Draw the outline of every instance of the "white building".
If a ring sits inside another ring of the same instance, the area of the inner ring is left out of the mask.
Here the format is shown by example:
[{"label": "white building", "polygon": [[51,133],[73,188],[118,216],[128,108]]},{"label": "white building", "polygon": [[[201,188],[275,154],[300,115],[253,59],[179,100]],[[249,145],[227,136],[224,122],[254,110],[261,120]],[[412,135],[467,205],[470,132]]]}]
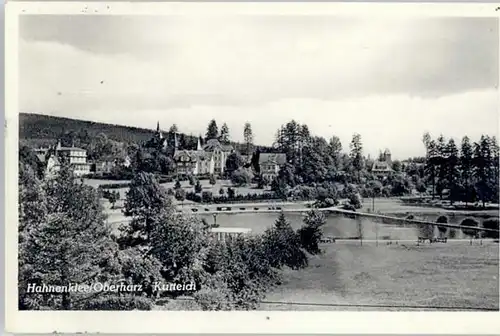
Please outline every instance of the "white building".
[{"label": "white building", "polygon": [[229,145],[222,145],[217,139],[210,140],[203,146],[201,146],[201,142],[198,138],[197,150],[179,150],[178,147],[177,138],[175,138],[175,149],[173,158],[176,164],[176,168],[177,174],[194,175],[202,175],[209,174],[222,175],[224,172],[227,158],[233,151],[233,147]]},{"label": "white building", "polygon": [[220,227],[216,228],[212,228],[211,231],[214,236],[218,241],[225,242],[229,241],[237,237],[250,234],[251,230],[251,229],[247,228],[243,228],[223,227]]},{"label": "white building", "polygon": [[375,160],[372,167],[372,173],[379,177],[384,177],[388,175],[389,173],[393,171],[392,166],[392,162],[390,150],[386,149],[379,159],[380,160]]},{"label": "white building", "polygon": [[259,158],[259,162],[260,174],[265,178],[272,180],[277,177],[278,174],[281,167],[286,164],[286,154],[280,153],[260,153]]},{"label": "white building", "polygon": [[41,148],[34,150],[39,159],[46,164],[47,173],[52,174],[60,169],[61,160],[67,161],[73,169],[75,176],[82,176],[90,173],[90,165],[87,161],[87,153],[85,149],[74,147],[62,147],[59,140],[57,144],[52,150],[49,148]]},{"label": "white building", "polygon": [[209,139],[203,147],[204,151],[212,154],[214,161],[214,173],[220,176],[224,173],[227,159],[229,155],[234,151],[233,147],[230,145],[221,144],[217,139]]}]

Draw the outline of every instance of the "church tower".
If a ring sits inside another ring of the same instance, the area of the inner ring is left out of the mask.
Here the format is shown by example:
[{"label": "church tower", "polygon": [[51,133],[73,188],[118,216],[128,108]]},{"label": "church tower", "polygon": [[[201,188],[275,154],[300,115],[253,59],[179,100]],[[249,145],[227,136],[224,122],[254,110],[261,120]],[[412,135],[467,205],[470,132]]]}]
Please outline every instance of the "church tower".
[{"label": "church tower", "polygon": [[157,121],[157,124],[156,135],[160,140],[163,139],[162,133],[160,129],[159,121]]},{"label": "church tower", "polygon": [[198,137],[197,146],[197,150],[200,151],[202,150],[201,141],[200,137]]}]

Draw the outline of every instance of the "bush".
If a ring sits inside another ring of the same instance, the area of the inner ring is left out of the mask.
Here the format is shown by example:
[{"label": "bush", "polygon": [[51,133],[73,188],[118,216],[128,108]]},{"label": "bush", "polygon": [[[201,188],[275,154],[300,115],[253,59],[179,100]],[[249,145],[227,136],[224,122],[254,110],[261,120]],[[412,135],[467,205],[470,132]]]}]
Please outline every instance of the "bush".
[{"label": "bush", "polygon": [[219,190],[219,195],[223,196],[225,193],[224,189],[221,187]]},{"label": "bush", "polygon": [[[485,228],[490,229],[499,230],[499,219],[497,218],[489,218],[484,221],[482,225],[484,229]],[[498,239],[499,237],[499,233],[497,232],[484,231],[484,236],[485,238],[489,238]]]},{"label": "bush", "polygon": [[184,189],[180,188],[175,190],[175,198],[179,201],[183,202],[186,198],[186,193]]},{"label": "bush", "polygon": [[197,181],[197,182],[194,188],[196,194],[197,193],[201,193],[203,188],[202,187],[202,186],[200,182],[201,181]]},{"label": "bush", "polygon": [[349,196],[349,203],[356,209],[360,209],[362,206],[360,195],[358,193],[354,193],[350,195]]},{"label": "bush", "polygon": [[427,238],[427,239],[435,237],[434,236],[435,229],[434,225],[426,224],[420,224],[418,225],[419,231],[419,235],[423,237],[423,238]]},{"label": "bush", "polygon": [[307,251],[312,254],[318,254],[321,252],[319,248],[319,243],[323,235],[321,228],[326,222],[326,218],[324,214],[318,211],[310,210],[304,219],[304,224],[298,231],[302,247]]},{"label": "bush", "polygon": [[[442,215],[437,218],[436,223],[441,223],[445,224],[448,223],[448,218],[446,216]],[[448,230],[448,228],[444,226],[438,226],[438,230],[441,235],[445,235]]]},{"label": "bush", "polygon": [[84,303],[81,309],[86,310],[111,310],[115,311],[126,310],[152,310],[153,306],[153,301],[148,298],[140,296],[136,296],[128,294],[120,296],[119,295],[105,296],[100,296],[94,299]]},{"label": "bush", "polygon": [[293,269],[299,269],[307,266],[308,262],[307,257],[301,249],[301,244],[300,239],[282,213],[276,221],[274,227],[271,228],[265,231],[263,238],[266,246],[267,254],[270,258],[270,263],[272,267],[280,268],[283,266],[287,266]]},{"label": "bush", "polygon": [[[466,218],[459,224],[462,226],[477,227],[479,226],[479,222],[473,218]],[[479,231],[477,230],[465,228],[461,228],[461,232],[462,231],[464,235],[468,236],[472,239],[473,238],[479,237],[478,236]]]},{"label": "bush", "polygon": [[209,181],[211,185],[215,185],[217,182],[217,181],[214,175],[210,175]]},{"label": "bush", "polygon": [[209,203],[213,202],[213,195],[211,191],[203,191],[202,194],[202,202],[205,203]]},{"label": "bush", "polygon": [[98,186],[102,189],[113,189],[128,188],[130,187],[130,183],[109,183],[105,184],[101,184]]},{"label": "bush", "polygon": [[448,235],[450,239],[453,239],[457,237],[457,230],[453,228],[450,228]]},{"label": "bush", "polygon": [[229,199],[233,199],[235,196],[235,191],[234,189],[229,187],[227,190],[227,195]]},{"label": "bush", "polygon": [[177,180],[174,187],[175,189],[179,189],[182,188],[181,184],[179,180]]},{"label": "bush", "polygon": [[247,185],[251,183],[253,175],[246,169],[240,168],[232,173],[231,176],[231,181],[234,185],[239,186]]}]

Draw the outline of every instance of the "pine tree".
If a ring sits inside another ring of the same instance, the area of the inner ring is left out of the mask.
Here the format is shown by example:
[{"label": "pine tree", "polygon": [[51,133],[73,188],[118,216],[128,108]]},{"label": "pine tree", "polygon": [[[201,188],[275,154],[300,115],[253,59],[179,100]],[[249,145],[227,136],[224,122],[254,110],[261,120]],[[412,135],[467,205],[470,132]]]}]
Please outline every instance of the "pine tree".
[{"label": "pine tree", "polygon": [[152,174],[140,172],[134,178],[131,182],[129,190],[126,195],[124,207],[124,214],[133,218],[128,227],[124,228],[125,235],[121,241],[122,245],[127,246],[134,246],[147,244],[150,238],[152,229],[152,225],[154,218],[160,210],[172,211],[174,209],[171,198],[167,195],[167,191],[161,186]]},{"label": "pine tree", "polygon": [[46,214],[43,219],[33,226],[20,245],[19,290],[19,299],[20,309],[78,309],[91,300],[95,294],[66,292],[41,294],[27,293],[28,284],[69,286],[71,283],[88,284],[107,281],[119,275],[119,267],[113,262],[113,257],[117,251],[117,247],[112,238],[110,228],[105,222],[105,216],[102,211],[97,190],[91,187],[75,182],[69,167],[65,166],[61,170],[56,179],[46,182],[43,186],[47,199]]},{"label": "pine tree", "polygon": [[500,151],[497,139],[494,135],[490,139],[490,148],[492,164],[492,187],[493,191],[492,200],[499,200],[499,189],[500,167]]},{"label": "pine tree", "polygon": [[173,135],[174,134],[178,133],[179,131],[178,126],[175,124],[173,124],[169,129],[169,133]]},{"label": "pine tree", "polygon": [[315,210],[309,211],[304,219],[304,224],[298,231],[301,242],[302,247],[307,251],[312,254],[318,254],[321,252],[319,248],[319,243],[322,237],[323,233],[321,228],[326,222],[326,218],[324,214],[320,212]]},{"label": "pine tree", "polygon": [[251,124],[248,122],[246,122],[244,126],[244,141],[246,145],[246,149],[247,155],[250,155],[253,144],[254,139],[253,138],[253,134]]},{"label": "pine tree", "polygon": [[154,256],[162,263],[164,276],[167,281],[179,281],[183,282],[198,281],[197,276],[197,272],[201,270],[201,265],[204,249],[208,246],[209,238],[208,240],[209,233],[208,229],[201,220],[193,217],[171,212],[161,211],[154,221],[154,233],[151,238],[150,243],[151,248],[150,254]]},{"label": "pine tree", "polygon": [[213,118],[209,123],[206,134],[206,140],[217,139],[219,136],[219,132],[217,124],[215,120]]},{"label": "pine tree", "polygon": [[361,135],[357,134],[354,134],[350,145],[350,155],[352,166],[357,175],[357,179],[359,182],[361,171],[364,167],[363,163],[363,148],[361,140]]},{"label": "pine tree", "polygon": [[493,166],[490,139],[489,137],[482,135],[479,142],[474,144],[474,175],[476,182],[475,184],[477,193],[484,206],[485,206],[485,202],[490,201],[495,193],[493,190],[494,187],[493,182]]},{"label": "pine tree", "polygon": [[429,144],[428,154],[428,158],[426,160],[425,171],[428,179],[430,180],[432,188],[432,198],[434,199],[436,193],[438,176],[439,166],[441,160],[441,156],[440,156],[438,151],[436,142],[432,139]]},{"label": "pine tree", "polygon": [[453,139],[450,139],[446,147],[446,159],[447,165],[446,169],[447,177],[448,187],[450,191],[450,198],[451,204],[455,200],[459,199],[460,196],[458,191],[459,187],[459,169],[458,171],[459,161],[458,150],[455,143]]},{"label": "pine tree", "polygon": [[464,192],[464,197],[466,204],[471,200],[471,194],[473,190],[472,184],[471,182],[473,174],[473,149],[470,140],[466,135],[462,139],[460,155],[460,164],[461,182]]},{"label": "pine tree", "polygon": [[442,198],[443,191],[448,184],[447,181],[447,167],[448,169],[447,160],[447,150],[446,141],[443,135],[440,135],[437,140],[436,147],[437,157],[435,157],[437,165],[437,192],[441,200]]},{"label": "pine tree", "polygon": [[221,128],[220,133],[220,142],[223,143],[228,143],[230,142],[229,133],[229,129],[226,123],[224,123]]},{"label": "pine tree", "polygon": [[342,168],[341,165],[341,159],[342,145],[340,139],[336,136],[332,136],[329,143],[332,158],[333,158],[336,169],[339,170]]},{"label": "pine tree", "polygon": [[26,164],[21,165],[19,180],[19,232],[21,233],[26,230],[28,231],[42,223],[48,211],[47,207],[45,191],[43,188],[42,182],[38,179],[36,173],[32,167]]}]

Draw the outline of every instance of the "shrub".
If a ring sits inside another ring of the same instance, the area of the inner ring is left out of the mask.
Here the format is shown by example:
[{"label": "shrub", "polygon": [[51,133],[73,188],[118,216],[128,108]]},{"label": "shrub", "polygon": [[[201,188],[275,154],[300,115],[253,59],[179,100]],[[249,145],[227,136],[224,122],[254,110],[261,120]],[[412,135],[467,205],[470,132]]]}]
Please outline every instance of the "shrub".
[{"label": "shrub", "polygon": [[209,180],[211,185],[215,185],[217,182],[217,181],[214,175],[210,175],[210,179]]},{"label": "shrub", "polygon": [[104,184],[100,184],[99,187],[102,189],[115,189],[128,188],[130,187],[130,183],[108,183]]},{"label": "shrub", "polygon": [[270,260],[271,266],[279,268],[285,265],[293,269],[298,269],[307,266],[308,262],[307,257],[301,249],[301,244],[300,239],[282,213],[276,221],[274,226],[266,231],[263,237]]},{"label": "shrub", "polygon": [[234,185],[239,186],[247,185],[251,183],[253,177],[251,173],[250,173],[248,169],[240,168],[232,173],[231,176],[231,181]]},{"label": "shrub", "polygon": [[435,229],[434,225],[426,224],[420,224],[418,225],[419,231],[419,235],[420,235],[425,238],[433,238],[434,236]]},{"label": "shrub", "polygon": [[223,196],[225,193],[224,189],[221,187],[219,190],[219,195]]},{"label": "shrub", "polygon": [[450,239],[453,239],[457,237],[457,230],[453,228],[450,228],[448,235]]},{"label": "shrub", "polygon": [[[479,222],[473,218],[466,218],[459,224],[462,226],[477,227],[479,226]],[[461,228],[461,232],[462,231],[464,235],[469,236],[471,239],[471,244],[472,242],[472,238],[474,238],[478,236],[478,233],[479,231],[472,229],[465,228]]]},{"label": "shrub", "polygon": [[323,233],[321,228],[326,222],[326,218],[324,214],[314,210],[309,211],[304,219],[304,224],[298,231],[302,247],[307,251],[312,254],[318,254],[321,252],[319,248],[319,243],[322,237]]},{"label": "shrub", "polygon": [[178,201],[183,202],[186,198],[186,193],[184,189],[180,188],[175,190],[175,197]]},{"label": "shrub", "polygon": [[197,181],[197,182],[194,188],[196,194],[197,193],[201,193],[203,188],[202,187],[202,186],[200,182],[201,181]]},{"label": "shrub", "polygon": [[188,180],[190,185],[193,186],[195,185],[196,181],[195,177],[192,175],[188,175]]},{"label": "shrub", "polygon": [[211,203],[213,200],[213,195],[211,191],[203,191],[202,194],[202,202],[207,203]]},{"label": "shrub", "polygon": [[259,189],[263,189],[270,184],[271,181],[266,177],[261,175],[258,181],[258,187]]},{"label": "shrub", "polygon": [[[441,223],[445,224],[448,223],[448,218],[446,216],[442,215],[437,218],[436,223]],[[438,230],[441,235],[447,234],[446,233],[448,229],[446,226],[438,226]]]},{"label": "shrub", "polygon": [[[482,225],[484,229],[485,228],[490,229],[499,230],[499,219],[497,218],[489,218],[484,221]],[[487,238],[491,238],[498,239],[499,237],[499,232],[484,231],[484,237]]]},{"label": "shrub", "polygon": [[81,308],[85,310],[111,310],[115,311],[124,310],[152,310],[153,306],[153,301],[147,297],[136,296],[128,294],[129,295],[120,295],[104,296],[100,296],[92,300],[85,302]]},{"label": "shrub", "polygon": [[175,189],[179,189],[182,188],[181,184],[179,180],[177,180],[174,187]]},{"label": "shrub", "polygon": [[233,188],[229,187],[227,190],[227,195],[229,199],[233,199],[235,196],[235,190]]}]

